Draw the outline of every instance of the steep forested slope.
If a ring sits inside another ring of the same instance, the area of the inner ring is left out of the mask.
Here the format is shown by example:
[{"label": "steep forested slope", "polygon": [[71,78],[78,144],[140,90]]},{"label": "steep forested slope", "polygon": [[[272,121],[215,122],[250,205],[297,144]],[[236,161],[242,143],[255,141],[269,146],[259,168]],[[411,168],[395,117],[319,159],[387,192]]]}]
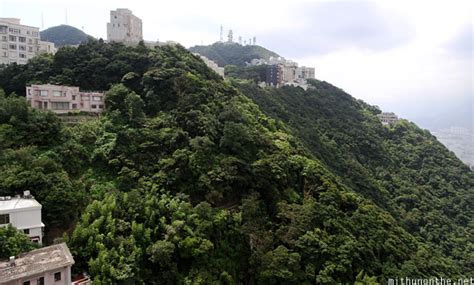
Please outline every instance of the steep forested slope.
[{"label": "steep forested slope", "polygon": [[[14,194],[29,188],[43,205],[46,227],[66,228],[75,225],[67,240],[76,261],[75,270],[87,270],[98,283],[154,284],[332,284],[340,282],[368,281],[374,275],[380,281],[399,276],[449,276],[453,278],[466,274],[467,259],[456,260],[459,250],[472,254],[468,238],[472,219],[467,198],[455,193],[472,193],[472,175],[432,139],[409,124],[397,132],[378,126],[372,108],[345,95],[338,101],[335,94],[313,94],[317,98],[322,98],[320,111],[321,122],[308,127],[307,133],[296,128],[298,119],[319,122],[306,110],[298,111],[305,94],[296,95],[294,103],[284,100],[299,89],[263,90],[247,84],[232,85],[207,68],[204,63],[180,46],[165,46],[153,50],[140,46],[134,48],[100,42],[90,42],[77,48],[61,48],[55,56],[43,55],[22,66],[12,65],[0,68],[0,86],[10,93],[24,94],[24,85],[32,82],[76,85],[87,90],[106,90],[106,112],[99,120],[86,122],[72,127],[64,127],[55,115],[29,109],[22,97],[0,95],[0,194]],[[432,165],[442,167],[440,159],[451,158],[448,177],[435,178],[439,186],[452,185],[452,201],[437,193],[440,189],[414,175],[420,170],[430,170],[418,165],[417,157],[428,157],[428,150],[434,156]],[[424,204],[426,192],[450,205],[456,202],[466,210],[464,222],[457,208],[445,213],[435,202],[437,212]],[[426,219],[429,226],[410,228],[398,214],[414,205],[420,214],[412,213],[413,219]],[[401,198],[386,192],[400,189],[408,196]],[[393,174],[393,189],[381,185]],[[446,226],[445,220],[454,222],[447,232],[436,230]],[[424,139],[430,139],[434,149],[425,148]],[[396,154],[385,157],[379,153],[387,150]],[[434,232],[431,240],[424,231]],[[242,94],[252,97],[258,105]],[[381,172],[382,179],[372,169]],[[453,247],[451,253],[444,245]],[[424,214],[429,209],[429,220]],[[396,166],[404,170],[395,172]]]},{"label": "steep forested slope", "polygon": [[250,62],[252,59],[259,58],[267,60],[271,57],[279,57],[279,55],[274,52],[257,45],[242,45],[235,43],[231,44],[227,43],[222,43],[218,42],[211,45],[205,46],[194,46],[188,49],[194,53],[198,53],[205,56],[214,61],[220,66],[232,65],[241,66],[246,66],[246,63]]},{"label": "steep forested slope", "polygon": [[253,99],[266,114],[275,119],[283,121],[311,152],[313,156],[319,159],[333,171],[344,178],[344,182],[352,189],[373,201],[391,213],[401,224],[407,230],[419,239],[437,246],[445,255],[452,256],[461,263],[465,271],[474,269],[473,225],[474,210],[471,202],[474,198],[474,173],[439,142],[428,131],[422,130],[412,123],[403,120],[393,126],[383,127],[375,116],[379,110],[353,98],[340,89],[325,82],[314,80],[312,84],[313,88],[305,91],[300,88],[287,87],[279,89],[270,88],[260,89],[253,84],[235,83],[248,97]]}]

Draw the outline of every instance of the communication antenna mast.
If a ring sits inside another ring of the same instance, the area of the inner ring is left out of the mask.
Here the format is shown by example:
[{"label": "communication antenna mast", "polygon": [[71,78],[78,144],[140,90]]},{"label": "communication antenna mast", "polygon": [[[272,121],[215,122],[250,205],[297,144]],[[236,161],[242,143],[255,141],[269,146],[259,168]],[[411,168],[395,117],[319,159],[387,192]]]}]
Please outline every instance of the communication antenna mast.
[{"label": "communication antenna mast", "polygon": [[256,36],[254,36],[253,39],[253,45],[256,45]]},{"label": "communication antenna mast", "polygon": [[228,42],[231,43],[233,42],[233,31],[231,30],[229,30],[228,37]]},{"label": "communication antenna mast", "polygon": [[223,27],[221,24],[220,29],[220,42],[223,42]]}]

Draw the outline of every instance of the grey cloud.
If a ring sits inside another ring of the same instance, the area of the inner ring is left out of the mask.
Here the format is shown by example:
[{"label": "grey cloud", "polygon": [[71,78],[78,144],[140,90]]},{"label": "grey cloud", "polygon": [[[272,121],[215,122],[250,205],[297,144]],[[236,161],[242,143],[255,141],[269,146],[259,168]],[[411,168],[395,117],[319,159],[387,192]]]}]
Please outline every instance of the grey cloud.
[{"label": "grey cloud", "polygon": [[303,56],[328,53],[340,49],[351,47],[372,50],[386,50],[408,42],[413,38],[415,31],[413,27],[399,15],[381,9],[373,2],[362,1],[360,2],[328,2],[308,3],[296,8],[293,12],[296,21],[303,21],[301,29],[293,30],[280,30],[268,35],[263,35],[264,44],[289,57]]}]

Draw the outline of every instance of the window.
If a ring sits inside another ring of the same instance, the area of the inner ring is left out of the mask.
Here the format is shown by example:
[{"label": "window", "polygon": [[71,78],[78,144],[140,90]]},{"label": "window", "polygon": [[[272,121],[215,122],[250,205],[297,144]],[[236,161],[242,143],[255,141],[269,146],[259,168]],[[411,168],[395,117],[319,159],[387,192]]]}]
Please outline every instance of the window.
[{"label": "window", "polygon": [[10,28],[9,29],[9,30],[11,33],[20,34],[20,29]]},{"label": "window", "polygon": [[16,50],[16,45],[14,44],[10,44],[9,47],[11,49]]},{"label": "window", "polygon": [[93,109],[96,109],[97,105],[91,105],[92,110]]},{"label": "window", "polygon": [[99,109],[103,109],[104,105],[99,105]]},{"label": "window", "polygon": [[24,234],[29,235],[30,234],[30,230],[29,229],[25,229],[23,230]]},{"label": "window", "polygon": [[53,91],[53,96],[58,97],[65,97],[66,94],[60,91]]},{"label": "window", "polygon": [[103,99],[99,96],[94,96],[92,97],[93,101],[100,101]]},{"label": "window", "polygon": [[77,109],[77,104],[73,103],[72,105],[72,109]]},{"label": "window", "polygon": [[39,277],[41,278],[37,279],[37,285],[44,285],[44,277]]},{"label": "window", "polygon": [[61,272],[58,272],[54,273],[54,281],[56,282],[61,280]]},{"label": "window", "polygon": [[18,41],[24,43],[26,42],[26,37],[18,37]]},{"label": "window", "polygon": [[24,284],[22,285],[30,285],[30,281],[26,281],[22,283]]},{"label": "window", "polygon": [[76,100],[76,95],[72,95],[72,100]]},{"label": "window", "polygon": [[47,95],[48,97],[48,91],[46,90],[40,90],[40,96],[46,97]]},{"label": "window", "polygon": [[33,47],[29,46],[28,48],[28,52],[33,52]]},{"label": "window", "polygon": [[89,95],[81,95],[81,100],[84,101],[89,101]]},{"label": "window", "polygon": [[26,46],[22,45],[17,46],[19,47],[19,50],[24,51],[26,51]]},{"label": "window", "polygon": [[6,34],[8,29],[7,30],[7,26],[2,26],[4,25],[0,26],[0,34]]},{"label": "window", "polygon": [[51,108],[54,110],[69,110],[69,102],[51,102]]},{"label": "window", "polygon": [[1,214],[0,217],[0,224],[8,224],[10,223],[9,214]]},{"label": "window", "polygon": [[22,53],[20,53],[19,56],[21,58],[26,58],[26,54]]},{"label": "window", "polygon": [[10,35],[9,37],[9,41],[16,41],[17,39],[17,37],[15,36]]},{"label": "window", "polygon": [[7,40],[7,36],[2,36],[1,40],[2,38],[2,41],[6,42]]}]

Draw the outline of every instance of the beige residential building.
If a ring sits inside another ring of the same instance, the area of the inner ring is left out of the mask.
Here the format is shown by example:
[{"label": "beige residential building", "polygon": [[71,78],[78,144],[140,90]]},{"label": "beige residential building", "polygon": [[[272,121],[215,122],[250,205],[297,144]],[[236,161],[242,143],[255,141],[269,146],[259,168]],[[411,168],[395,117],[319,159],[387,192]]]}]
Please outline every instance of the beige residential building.
[{"label": "beige residential building", "polygon": [[300,66],[302,67],[298,67],[296,71],[296,77],[300,79],[314,79],[315,77],[315,69],[316,68],[312,67]]},{"label": "beige residential building", "polygon": [[107,38],[108,42],[119,42],[130,45],[134,45],[138,43],[143,40],[142,29],[142,20],[137,17],[128,9],[118,9],[114,11],[110,11],[110,21],[107,25]]},{"label": "beige residential building", "polygon": [[20,24],[20,19],[14,18],[0,18],[0,64],[9,64],[13,63],[22,64],[26,64],[29,59],[42,52],[55,53],[54,43],[40,41],[39,28],[23,25]]},{"label": "beige residential building", "polygon": [[10,257],[9,261],[0,262],[0,285],[71,285],[71,267],[74,263],[73,258],[66,244],[62,243],[34,250],[20,255],[16,257]]},{"label": "beige residential building", "polygon": [[103,111],[105,107],[104,98],[104,93],[98,92],[83,92],[79,91],[79,87],[64,86],[47,84],[45,85],[32,85],[26,88],[26,98],[31,107],[42,110],[49,110],[56,113],[85,112],[99,113]]}]

